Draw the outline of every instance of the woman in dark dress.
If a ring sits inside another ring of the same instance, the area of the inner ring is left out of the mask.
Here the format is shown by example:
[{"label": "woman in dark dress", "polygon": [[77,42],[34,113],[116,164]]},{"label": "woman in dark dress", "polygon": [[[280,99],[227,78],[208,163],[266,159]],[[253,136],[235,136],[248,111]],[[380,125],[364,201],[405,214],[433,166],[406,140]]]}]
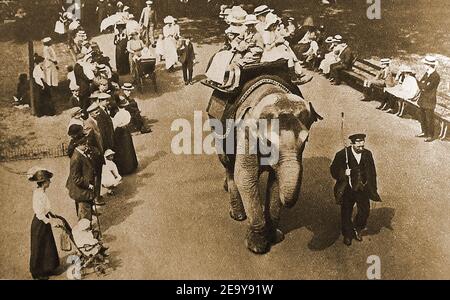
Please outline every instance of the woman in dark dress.
[{"label": "woman in dark dress", "polygon": [[56,216],[51,213],[51,203],[47,196],[46,191],[50,185],[50,180],[53,174],[47,170],[40,168],[32,168],[28,173],[28,177],[29,181],[36,182],[37,186],[33,193],[33,205],[34,215],[31,227],[31,244],[30,269],[33,279],[48,279],[48,276],[53,275],[55,271],[60,265],[58,254],[52,230],[52,226],[58,226],[62,225],[61,221],[53,216]]},{"label": "woman in dark dress", "polygon": [[131,116],[129,112],[125,109],[129,103],[124,97],[120,97],[119,108],[117,112],[113,118],[113,124],[115,129],[114,134],[114,143],[116,146],[115,162],[118,168],[119,173],[123,176],[131,174],[136,170],[138,166],[138,162],[132,138],[132,136],[128,127],[131,121]]},{"label": "woman in dark dress", "polygon": [[116,68],[119,75],[125,75],[130,73],[129,54],[128,56],[127,48],[128,38],[126,32],[126,23],[118,23],[116,27],[114,39],[114,43],[116,46],[115,56],[116,58]]},{"label": "woman in dark dress", "polygon": [[45,75],[43,67],[44,58],[36,54],[35,53],[34,60],[34,64],[35,64],[33,72],[34,87],[36,92],[37,98],[35,112],[36,110],[36,116],[40,117],[45,115],[50,116],[55,115],[55,108],[52,100],[50,87],[45,80]]}]

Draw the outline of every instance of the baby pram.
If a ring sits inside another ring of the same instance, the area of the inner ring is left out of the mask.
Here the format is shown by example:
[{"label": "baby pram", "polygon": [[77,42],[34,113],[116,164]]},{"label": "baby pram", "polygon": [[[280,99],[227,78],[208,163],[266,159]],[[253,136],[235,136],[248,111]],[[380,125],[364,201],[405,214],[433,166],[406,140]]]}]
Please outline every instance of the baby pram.
[{"label": "baby pram", "polygon": [[157,92],[157,84],[155,68],[156,66],[156,58],[139,58],[135,60],[136,64],[136,70],[137,74],[135,75],[136,83],[140,92],[143,92],[144,84],[145,84],[145,80],[151,80],[153,84],[154,88],[154,91]]},{"label": "baby pram", "polygon": [[[106,273],[109,268],[109,263],[108,255],[106,252],[108,248],[104,246],[102,242],[94,238],[91,232],[86,229],[90,226],[90,221],[83,219],[72,229],[69,223],[63,217],[54,215],[53,217],[60,219],[63,226],[57,226],[63,231],[62,235],[66,242],[60,244],[66,244],[63,250],[68,251],[75,249],[79,258],[79,261],[71,261],[74,265],[70,266],[66,273],[71,274],[78,268],[79,268],[80,273],[77,279],[81,279],[85,276],[90,274],[95,273],[99,276],[102,275],[106,275]],[[92,237],[87,239],[88,243],[83,241],[87,240],[82,236],[80,239],[80,233],[75,233],[79,236],[74,236],[74,230],[82,230],[81,233],[86,232],[86,235],[92,235]]]}]

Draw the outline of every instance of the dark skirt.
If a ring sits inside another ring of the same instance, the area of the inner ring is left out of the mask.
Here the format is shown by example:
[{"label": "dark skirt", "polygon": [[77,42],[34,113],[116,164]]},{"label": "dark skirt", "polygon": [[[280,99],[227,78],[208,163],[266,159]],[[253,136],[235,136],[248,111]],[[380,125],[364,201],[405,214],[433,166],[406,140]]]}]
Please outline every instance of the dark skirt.
[{"label": "dark skirt", "polygon": [[51,94],[50,87],[46,85],[44,89],[35,83],[35,89],[37,97],[36,102],[36,116],[40,117],[43,116],[54,116],[55,114],[55,109]]},{"label": "dark skirt", "polygon": [[35,278],[46,277],[50,275],[58,268],[60,263],[57,249],[52,231],[51,224],[46,224],[34,215],[31,227],[31,244],[30,267],[30,271],[34,279]]},{"label": "dark skirt", "polygon": [[117,127],[114,132],[115,154],[115,162],[117,166],[119,172],[121,176],[132,174],[136,170],[138,166],[138,162],[132,138],[130,131],[127,127]]},{"label": "dark skirt", "polygon": [[117,42],[119,43],[116,46],[116,68],[119,75],[125,75],[130,73],[129,55],[128,54],[126,49],[127,47],[127,39],[123,39]]}]

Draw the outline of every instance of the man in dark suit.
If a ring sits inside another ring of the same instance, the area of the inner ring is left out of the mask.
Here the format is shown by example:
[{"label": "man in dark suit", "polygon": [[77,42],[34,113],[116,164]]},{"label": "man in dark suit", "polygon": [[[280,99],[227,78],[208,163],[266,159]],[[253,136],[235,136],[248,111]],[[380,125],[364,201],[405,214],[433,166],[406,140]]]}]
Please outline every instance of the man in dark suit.
[{"label": "man in dark suit", "polygon": [[152,7],[153,1],[146,1],[146,7],[144,7],[141,14],[139,23],[143,28],[143,39],[147,46],[152,45],[154,42],[154,29],[156,22],[156,17],[154,9]]},{"label": "man in dark suit", "polygon": [[352,50],[343,39],[343,43],[339,46],[343,48],[342,49],[340,55],[339,54],[340,61],[330,66],[330,76],[331,80],[334,85],[339,85],[341,81],[340,76],[340,72],[343,70],[351,70],[354,58],[354,54]]},{"label": "man in dark suit", "polygon": [[182,41],[181,47],[179,48],[180,62],[182,63],[183,75],[185,85],[191,84],[192,85],[193,84],[192,80],[193,74],[193,67],[195,59],[195,54],[193,45],[189,38],[186,38],[186,39]]},{"label": "man in dark suit", "polygon": [[[377,201],[382,201],[377,191],[377,184],[375,163],[371,152],[365,148],[365,134],[355,134],[349,137],[352,143],[350,147],[347,147],[337,153],[330,167],[332,177],[336,180],[335,193],[338,189],[343,191],[341,202],[341,219],[342,233],[344,237],[344,244],[350,246],[353,238],[362,242],[361,232],[366,226],[370,211],[370,200]],[[353,208],[356,202],[357,214],[354,220],[352,221]]]},{"label": "man in dark suit", "polygon": [[436,70],[437,61],[435,57],[431,56],[427,56],[423,61],[428,69],[422,78],[419,83],[420,92],[421,92],[418,102],[420,110],[420,119],[422,131],[423,132],[416,137],[424,137],[426,138],[425,142],[430,142],[435,139],[434,132],[434,112],[436,105],[437,99],[437,89],[439,85],[440,81],[440,76]]},{"label": "man in dark suit", "polygon": [[79,220],[84,218],[92,221],[92,206],[95,195],[94,190],[95,181],[94,172],[94,168],[92,160],[92,149],[88,144],[88,140],[86,136],[83,136],[76,142],[77,146],[70,159],[70,169],[69,176],[66,183],[66,187],[69,192],[69,196],[75,201],[77,213]]}]

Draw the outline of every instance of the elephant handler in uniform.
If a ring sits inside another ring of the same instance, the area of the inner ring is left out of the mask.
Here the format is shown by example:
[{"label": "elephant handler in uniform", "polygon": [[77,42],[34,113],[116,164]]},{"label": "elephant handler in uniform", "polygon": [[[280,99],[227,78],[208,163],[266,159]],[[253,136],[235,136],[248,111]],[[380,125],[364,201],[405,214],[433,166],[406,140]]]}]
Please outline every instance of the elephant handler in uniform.
[{"label": "elephant handler in uniform", "polygon": [[[336,181],[335,192],[336,200],[341,206],[341,227],[345,245],[350,246],[353,238],[358,241],[362,241],[361,231],[365,229],[370,211],[370,200],[378,202],[382,202],[377,190],[377,184],[375,163],[371,152],[365,148],[365,134],[355,134],[348,137],[351,141],[351,145],[343,149],[337,153],[330,167],[331,175]],[[353,208],[356,202],[357,214],[354,220],[352,219]]]}]

